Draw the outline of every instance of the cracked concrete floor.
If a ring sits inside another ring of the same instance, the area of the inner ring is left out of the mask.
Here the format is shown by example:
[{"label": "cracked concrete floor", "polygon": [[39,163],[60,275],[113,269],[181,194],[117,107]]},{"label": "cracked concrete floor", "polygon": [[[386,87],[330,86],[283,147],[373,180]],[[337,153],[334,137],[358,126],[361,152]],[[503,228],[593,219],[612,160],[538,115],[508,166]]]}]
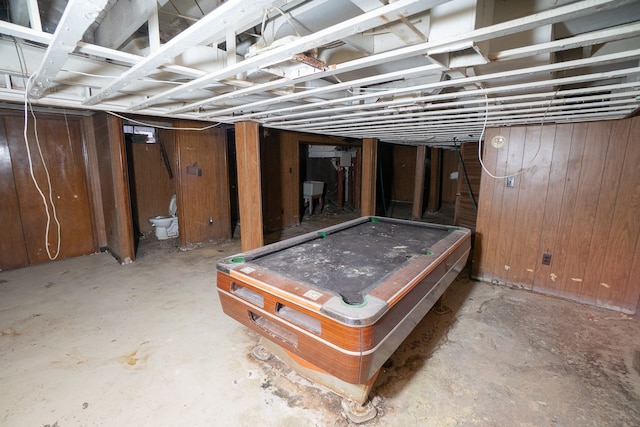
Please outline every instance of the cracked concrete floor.
[{"label": "cracked concrete floor", "polygon": [[[215,289],[215,264],[219,258],[241,251],[238,240],[180,252],[173,241],[150,243],[134,264],[121,266],[108,254],[92,255],[0,273],[0,426],[348,426],[353,424],[341,414],[341,399],[297,375],[277,359],[261,362],[249,355],[260,337],[222,314]],[[383,368],[371,394],[380,415],[365,426],[640,426],[640,366],[633,367],[640,350],[640,325],[639,318],[522,291],[471,281],[464,271],[447,292],[448,315],[428,314]]]}]

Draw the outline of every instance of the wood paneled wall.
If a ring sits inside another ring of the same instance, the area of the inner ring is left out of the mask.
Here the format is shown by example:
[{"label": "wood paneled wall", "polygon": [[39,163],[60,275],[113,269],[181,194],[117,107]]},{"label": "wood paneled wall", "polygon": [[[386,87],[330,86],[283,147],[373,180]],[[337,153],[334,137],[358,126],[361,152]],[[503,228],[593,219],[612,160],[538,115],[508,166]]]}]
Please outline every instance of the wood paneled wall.
[{"label": "wood paneled wall", "polygon": [[[640,173],[640,117],[626,120],[570,124],[488,129],[485,141],[499,134],[507,138],[507,146],[496,150],[488,144],[484,147],[484,163],[494,175],[515,175],[515,187],[507,188],[504,179],[493,179],[483,172],[481,187],[473,268],[473,275],[482,280],[512,284],[544,293],[564,297],[581,302],[631,313],[636,312],[640,290]],[[551,256],[549,265],[542,264],[545,252]]]},{"label": "wood paneled wall", "polygon": [[[85,169],[83,120],[79,117],[36,113],[37,122],[29,116],[28,151],[24,139],[24,115],[18,111],[3,111],[0,141],[0,163],[2,206],[2,252],[0,256],[0,268],[12,268],[49,261],[48,247],[50,255],[59,259],[92,253],[97,250],[97,242],[94,236],[90,202],[87,187]],[[34,175],[42,192],[42,196],[36,188],[30,173],[29,151]],[[56,215],[60,225],[60,235],[55,220]],[[55,256],[60,241],[60,253]],[[37,140],[34,130],[37,123]],[[47,205],[46,209],[43,201],[43,195]]]},{"label": "wood paneled wall", "polygon": [[441,202],[442,204],[451,206],[456,203],[456,199],[458,180],[450,178],[451,172],[458,172],[458,166],[457,153],[453,150],[443,150],[442,155],[442,179]]},{"label": "wood paneled wall", "polygon": [[[481,167],[477,156],[478,150],[478,143],[464,143],[460,147],[458,158],[458,166],[457,193],[454,220],[454,224],[471,229],[475,232],[477,215],[477,205],[479,197],[481,174]],[[443,176],[443,180],[448,180],[448,176]]]},{"label": "wood paneled wall", "polygon": [[397,201],[411,203],[413,202],[414,186],[416,166],[416,158],[417,150],[416,146],[400,145],[392,145],[392,171],[391,194],[386,197],[392,201]]},{"label": "wood paneled wall", "polygon": [[[229,177],[226,135],[226,131],[217,127],[202,131],[192,131],[178,130],[174,131],[176,140],[178,169],[178,216],[180,240],[183,246],[194,243],[226,240],[231,239]],[[197,127],[202,127],[202,123],[195,123],[187,121],[179,121],[175,124],[180,128]],[[200,171],[200,175],[188,172],[187,168],[191,171],[196,169]]]},{"label": "wood paneled wall", "polygon": [[262,138],[260,146],[261,152],[262,195],[264,226],[265,231],[275,231],[299,224],[302,202],[302,195],[300,185],[300,171],[299,134],[270,129],[266,132],[262,131]]},{"label": "wood paneled wall", "polygon": [[102,204],[107,247],[111,253],[119,262],[126,264],[135,261],[135,253],[129,189],[126,156],[122,123],[119,118],[99,112],[94,118],[94,125],[98,173],[101,190]]},{"label": "wood paneled wall", "polygon": [[3,270],[27,266],[29,262],[23,232],[23,227],[18,199],[18,195],[13,174],[12,164],[8,141],[6,135],[4,120],[0,120],[0,197],[2,201],[2,205],[0,208],[0,240],[0,270]]}]

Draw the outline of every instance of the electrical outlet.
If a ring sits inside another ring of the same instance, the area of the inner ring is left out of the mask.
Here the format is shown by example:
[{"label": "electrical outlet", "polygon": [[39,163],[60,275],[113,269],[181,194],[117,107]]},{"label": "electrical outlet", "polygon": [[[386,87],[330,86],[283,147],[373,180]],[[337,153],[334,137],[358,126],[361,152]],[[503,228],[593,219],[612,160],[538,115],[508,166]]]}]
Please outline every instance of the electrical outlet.
[{"label": "electrical outlet", "polygon": [[550,252],[546,252],[543,254],[542,261],[542,265],[550,265],[551,263],[552,255]]},{"label": "electrical outlet", "polygon": [[515,186],[515,176],[510,176],[506,178],[506,186],[511,188]]}]

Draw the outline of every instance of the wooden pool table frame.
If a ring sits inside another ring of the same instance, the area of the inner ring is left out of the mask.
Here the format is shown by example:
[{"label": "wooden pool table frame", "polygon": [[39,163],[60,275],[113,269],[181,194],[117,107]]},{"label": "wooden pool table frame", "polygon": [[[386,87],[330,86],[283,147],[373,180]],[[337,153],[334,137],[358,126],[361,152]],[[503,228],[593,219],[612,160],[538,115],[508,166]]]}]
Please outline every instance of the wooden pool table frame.
[{"label": "wooden pool table frame", "polygon": [[[299,243],[327,235],[372,219],[361,218],[231,257],[218,263],[217,286],[222,308],[225,313],[285,350],[294,359],[301,359],[306,364],[347,384],[361,385],[372,384],[381,367],[437,301],[466,264],[470,248],[470,231],[466,229],[422,223],[429,227],[448,228],[452,232],[430,248],[430,253],[414,257],[392,273],[381,286],[377,286],[367,293],[365,305],[357,307],[347,306],[338,295],[294,280],[252,264],[251,260]],[[380,218],[375,220],[400,222],[404,221]],[[354,400],[363,400],[361,395]]]}]

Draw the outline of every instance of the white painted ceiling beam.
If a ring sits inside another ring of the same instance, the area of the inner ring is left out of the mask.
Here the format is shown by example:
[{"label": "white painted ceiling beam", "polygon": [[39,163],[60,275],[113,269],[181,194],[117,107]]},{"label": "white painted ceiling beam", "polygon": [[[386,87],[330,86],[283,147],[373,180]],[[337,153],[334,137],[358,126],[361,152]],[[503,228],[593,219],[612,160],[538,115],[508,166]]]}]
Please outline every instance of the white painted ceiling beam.
[{"label": "white painted ceiling beam", "polygon": [[[567,103],[580,102],[584,99],[590,101],[592,96],[597,99],[601,98],[630,97],[635,96],[635,88],[640,87],[636,81],[624,83],[598,86],[589,86],[582,88],[558,91],[538,92],[534,93],[492,97],[489,101],[494,104],[502,104],[507,107],[515,100],[542,100],[540,101],[528,101],[531,105],[539,102],[546,103],[553,97],[555,102],[563,101]],[[380,110],[373,110],[361,111],[327,117],[307,117],[298,119],[278,121],[277,119],[268,122],[270,126],[295,126],[299,125],[312,127],[319,123],[335,123],[337,119],[342,121],[355,120],[364,120],[373,121],[378,114],[395,111],[402,101],[394,101],[394,106],[387,103]],[[456,100],[460,94],[443,94],[418,98],[415,99],[415,104],[403,108],[426,108],[441,109],[454,108],[471,104],[486,104],[486,98],[477,98],[484,96],[485,91],[477,90],[468,95],[476,99],[466,100]],[[605,95],[588,95],[593,93],[597,93],[612,92]],[[407,104],[406,99],[402,104]]]},{"label": "white painted ceiling beam", "polygon": [[[433,83],[412,86],[365,94],[308,104],[269,110],[264,112],[251,113],[242,115],[242,120],[261,119],[268,119],[267,115],[272,116],[279,113],[291,113],[307,109],[314,109],[309,114],[319,113],[321,107],[345,108],[335,106],[351,103],[358,101],[374,100],[386,97],[393,97],[399,95],[415,93],[423,91],[431,91],[437,89],[467,86],[473,84],[485,84],[489,82],[519,76],[547,73],[590,66],[606,64],[611,62],[622,61],[640,57],[640,48],[635,50],[589,58],[550,64],[484,75],[463,78]],[[354,107],[350,106],[347,108],[362,108],[368,104],[361,104]],[[221,117],[213,114],[209,117]]]},{"label": "white painted ceiling beam", "polygon": [[380,134],[380,133],[404,131],[404,132],[418,130],[436,130],[448,128],[462,127],[467,130],[470,126],[478,125],[482,126],[486,116],[488,119],[488,123],[496,123],[502,121],[507,121],[512,122],[524,119],[531,120],[538,118],[538,122],[552,122],[556,116],[561,116],[569,114],[586,114],[599,113],[608,111],[624,115],[634,110],[629,106],[616,106],[610,109],[605,105],[600,107],[576,109],[568,111],[554,111],[545,113],[545,109],[540,109],[536,111],[521,111],[520,114],[490,114],[487,116],[481,113],[472,118],[461,118],[455,117],[441,120],[438,122],[428,122],[424,121],[410,124],[402,124],[373,127],[356,127],[344,130],[327,128],[310,130],[313,132],[319,132],[324,133],[328,132],[348,135],[365,132]]},{"label": "white painted ceiling beam", "polygon": [[526,57],[587,46],[635,37],[640,35],[640,23],[636,22],[628,24],[591,32],[554,41],[521,47],[488,54],[489,59],[493,61],[502,61]]},{"label": "white painted ceiling beam", "polygon": [[[622,77],[634,76],[640,74],[640,66],[631,68],[560,78],[528,82],[502,86],[433,95],[414,97],[412,102],[431,102],[475,96],[482,96],[500,93],[516,92],[520,91],[524,93],[538,89],[551,88],[563,85],[575,84]],[[334,107],[329,110],[314,110],[277,116],[273,115],[262,118],[261,122],[267,124],[271,121],[283,120],[308,116],[334,116],[339,117],[346,112],[362,110],[372,110],[407,104],[407,99],[384,101],[353,106]],[[231,120],[236,121],[248,120],[243,116],[235,116],[231,118],[217,118],[221,121]],[[638,86],[637,82],[632,84]],[[331,115],[326,114],[331,111]]]},{"label": "white painted ceiling beam", "polygon": [[[100,46],[83,42],[79,42],[75,53],[86,55],[94,56],[102,59],[106,59],[128,65],[134,65],[144,60],[144,57],[137,55]],[[45,45],[49,45],[53,39],[53,35],[45,32],[41,32],[0,20],[0,34],[5,34],[11,37],[31,41]],[[167,65],[162,67],[163,70],[190,78],[197,78],[207,74],[203,71],[179,65]],[[44,54],[45,49],[42,49]]]},{"label": "white painted ceiling beam", "polygon": [[[512,114],[525,112],[534,113],[547,111],[551,112],[562,111],[567,112],[586,108],[614,106],[618,109],[633,109],[638,101],[634,99],[602,100],[602,96],[580,98],[581,101],[586,102],[591,99],[587,104],[576,103],[566,104],[563,99],[548,101],[514,103],[507,106],[499,105],[480,106],[461,109],[453,109],[426,111],[414,113],[392,115],[388,114],[370,117],[356,121],[342,121],[336,120],[312,125],[289,125],[288,128],[294,130],[314,131],[327,130],[338,132],[342,130],[354,130],[366,128],[376,130],[383,129],[388,126],[405,125],[413,126],[428,120],[430,125],[435,124],[431,121],[462,119],[477,119],[480,113],[483,117],[488,110],[488,117],[508,117]],[[640,92],[635,91],[636,97]]]},{"label": "white painted ceiling beam", "polygon": [[148,22],[148,27],[149,49],[151,54],[157,52],[161,45],[160,40],[160,32],[158,12],[158,5],[154,2],[153,10],[151,12]]},{"label": "white painted ceiling beam", "polygon": [[[558,41],[495,53],[496,59],[504,60],[568,49],[632,37],[640,35],[640,22],[586,34]],[[241,105],[217,111],[210,111],[197,116],[204,118],[232,113],[237,111],[253,109],[257,107],[304,98],[311,95],[320,95],[324,93],[369,85],[383,82],[396,80],[400,77],[409,79],[423,70],[431,71],[431,66],[426,66],[386,74],[379,76],[345,82],[308,91],[303,91],[283,96]],[[189,107],[173,110],[179,112],[188,111]],[[457,80],[449,80],[454,83]]]},{"label": "white painted ceiling beam", "polygon": [[[339,64],[331,65],[328,70],[320,71],[311,75],[295,79],[282,79],[272,82],[265,83],[246,90],[235,91],[231,94],[224,94],[188,104],[174,110],[177,113],[197,109],[208,104],[216,103],[229,98],[233,98],[307,81],[317,78],[323,78],[411,57],[431,53],[440,53],[445,52],[464,42],[483,41],[520,32],[540,26],[586,15],[599,8],[605,9],[614,8],[623,4],[612,0],[589,0],[557,8],[475,30],[452,38],[428,42],[354,60]],[[158,97],[158,101],[165,101],[175,94],[171,93]],[[147,102],[131,107],[134,111],[149,105]],[[223,77],[222,73],[219,78]]]},{"label": "white painted ceiling beam", "polygon": [[166,102],[187,92],[202,88],[211,82],[218,81],[241,73],[266,67],[286,60],[295,54],[308,51],[324,44],[356,34],[397,19],[401,16],[411,15],[429,9],[438,4],[444,3],[450,0],[400,0],[372,11],[347,20],[310,35],[302,37],[290,43],[265,51],[236,64],[185,84],[178,88],[154,96],[142,103],[132,107],[132,109],[145,108],[154,104]]},{"label": "white painted ceiling beam", "polygon": [[261,21],[264,8],[277,7],[283,4],[286,0],[253,0],[249,2],[242,0],[229,0],[218,7],[210,13],[173,38],[154,53],[136,64],[127,72],[122,74],[120,78],[104,87],[96,94],[85,101],[85,105],[95,105],[119,91],[136,80],[145,76],[161,66],[170,62],[184,51],[205,41],[216,40],[224,40],[226,36],[226,28],[231,27],[241,29]]},{"label": "white painted ceiling beam", "polygon": [[609,104],[603,102],[590,104],[586,106],[580,106],[574,105],[570,108],[552,108],[548,109],[544,107],[536,108],[524,108],[518,111],[490,111],[486,113],[481,110],[466,115],[445,115],[429,117],[427,121],[423,119],[408,119],[396,121],[385,119],[383,124],[375,125],[350,126],[344,128],[331,126],[311,128],[305,131],[344,133],[368,131],[373,132],[382,132],[388,130],[398,130],[411,131],[422,128],[434,128],[438,126],[439,122],[448,126],[460,125],[464,126],[477,124],[484,121],[485,117],[492,121],[505,120],[513,121],[523,118],[539,117],[551,120],[557,115],[574,113],[579,114],[585,114],[591,112],[611,111],[628,113],[634,110],[634,106],[627,103],[620,105],[613,103]]},{"label": "white painted ceiling beam", "polygon": [[[460,141],[467,141],[474,138],[468,136],[472,135],[477,139],[483,126],[484,122],[474,127],[466,123],[448,123],[442,127],[434,126],[426,126],[413,129],[409,132],[405,129],[396,129],[392,127],[385,131],[377,132],[368,130],[360,132],[342,132],[333,134],[347,137],[360,138],[376,138],[385,141],[390,141],[395,137],[406,142],[412,140],[417,142],[448,133],[452,141],[454,136]],[[586,112],[582,114],[574,112],[546,118],[543,122],[541,116],[535,117],[510,118],[504,121],[495,120],[487,122],[487,127],[493,127],[527,125],[539,125],[543,123],[554,123],[595,121],[624,118],[632,110],[610,111],[605,108]],[[331,132],[312,132],[324,134],[332,134]]]},{"label": "white painted ceiling beam", "polygon": [[27,0],[27,7],[29,16],[30,26],[33,29],[37,31],[42,31],[42,23],[41,23],[39,7],[38,8],[37,0]]},{"label": "white painted ceiling beam", "polygon": [[[351,88],[382,83],[388,83],[394,81],[413,78],[414,77],[432,75],[437,73],[443,71],[443,66],[436,64],[429,65],[398,71],[388,73],[344,82],[288,94],[278,97],[241,105],[236,107],[231,107],[223,110],[201,114],[197,116],[203,118],[209,116],[227,114],[237,111],[251,109],[262,106],[274,104],[276,99],[278,103],[294,101],[338,91],[343,91]],[[185,109],[178,109],[179,113],[187,110]]]},{"label": "white painted ceiling beam", "polygon": [[86,31],[95,20],[106,5],[109,0],[70,0],[67,5],[39,68],[34,75],[32,85],[28,91],[30,98],[41,98],[44,93],[52,84],[57,74],[67,60],[69,54],[73,52]]}]

